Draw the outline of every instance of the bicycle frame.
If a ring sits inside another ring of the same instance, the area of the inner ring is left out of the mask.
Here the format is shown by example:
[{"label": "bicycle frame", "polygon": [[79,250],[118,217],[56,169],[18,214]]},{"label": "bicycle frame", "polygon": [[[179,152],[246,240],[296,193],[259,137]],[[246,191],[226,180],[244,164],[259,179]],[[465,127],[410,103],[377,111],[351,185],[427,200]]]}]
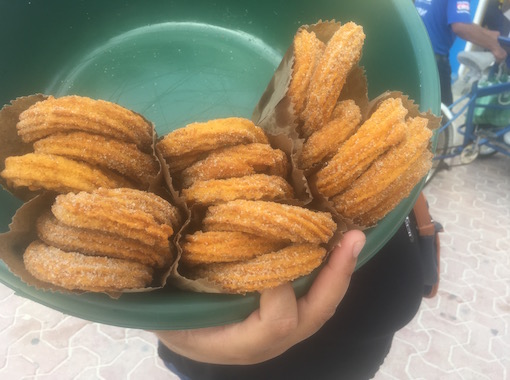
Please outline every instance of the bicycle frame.
[{"label": "bicycle frame", "polygon": [[[475,108],[479,107],[501,109],[510,109],[510,105],[501,106],[497,105],[481,105],[476,103],[477,99],[491,95],[504,93],[510,91],[510,82],[492,85],[488,87],[479,87],[476,80],[473,84],[470,92],[464,95],[447,107],[453,116],[448,122],[441,126],[437,132],[439,134],[449,127],[460,117],[465,114],[465,123],[460,126],[457,130],[463,137],[462,145],[450,147],[445,155],[437,155],[434,159],[440,160],[457,156],[461,154],[464,148],[474,143],[478,147],[484,145],[504,154],[510,156],[510,146],[494,142],[510,131],[510,121],[506,127],[491,129],[491,137],[482,137],[477,134],[477,125],[473,121]],[[468,100],[456,113],[453,109],[460,104],[466,101],[467,98]]]}]

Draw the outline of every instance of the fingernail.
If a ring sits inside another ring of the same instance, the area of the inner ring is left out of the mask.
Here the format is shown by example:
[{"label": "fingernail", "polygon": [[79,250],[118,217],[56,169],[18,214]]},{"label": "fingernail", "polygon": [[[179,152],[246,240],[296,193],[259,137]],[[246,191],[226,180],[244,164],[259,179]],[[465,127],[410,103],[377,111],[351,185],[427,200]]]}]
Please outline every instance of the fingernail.
[{"label": "fingernail", "polygon": [[365,242],[363,241],[357,241],[353,246],[353,256],[356,260],[357,259],[364,246]]}]

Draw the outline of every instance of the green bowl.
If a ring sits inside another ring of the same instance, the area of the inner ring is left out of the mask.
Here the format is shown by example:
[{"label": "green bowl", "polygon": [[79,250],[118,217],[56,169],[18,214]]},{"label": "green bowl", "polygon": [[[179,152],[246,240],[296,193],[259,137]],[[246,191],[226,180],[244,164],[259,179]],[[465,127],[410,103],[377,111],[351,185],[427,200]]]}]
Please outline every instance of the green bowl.
[{"label": "green bowl", "polygon": [[[369,82],[369,96],[374,97],[387,90],[402,91],[420,104],[421,111],[439,112],[439,87],[435,62],[426,32],[410,0],[307,1],[248,1],[244,0],[154,1],[33,1],[1,2],[0,7],[0,33],[4,36],[0,64],[0,105],[17,97],[37,93],[57,95],[76,94],[113,101],[141,113],[155,123],[158,134],[163,135],[190,122],[228,116],[250,117],[254,108],[299,26],[323,20],[354,21],[362,25],[367,36],[362,60]],[[116,301],[103,294],[69,295],[40,291],[24,283],[0,263],[0,281],[20,295],[70,315],[106,324],[143,329],[180,329],[219,325],[241,320],[258,306],[258,296],[244,296],[201,294],[165,289],[139,294],[124,294]],[[376,227],[367,231],[367,243],[359,259],[358,267],[367,262],[390,239],[411,209],[423,183]],[[5,232],[20,202],[4,190],[0,190],[0,232]],[[303,294],[313,279],[312,274],[295,282],[296,293]]]}]

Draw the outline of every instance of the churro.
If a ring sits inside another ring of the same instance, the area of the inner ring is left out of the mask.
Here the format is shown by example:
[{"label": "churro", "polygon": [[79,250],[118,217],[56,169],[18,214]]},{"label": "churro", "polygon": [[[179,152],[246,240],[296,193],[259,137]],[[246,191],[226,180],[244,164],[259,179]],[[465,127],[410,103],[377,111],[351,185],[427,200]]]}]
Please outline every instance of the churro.
[{"label": "churro", "polygon": [[260,255],[278,250],[284,247],[286,243],[282,240],[276,240],[263,237],[242,232],[224,231],[213,231],[205,232],[200,231],[186,235],[182,244],[183,253],[181,258],[182,262],[189,265],[206,264],[217,262],[227,262],[247,260]]},{"label": "churro", "polygon": [[149,150],[152,144],[152,125],[141,116],[115,103],[73,95],[58,98],[50,97],[43,101],[38,102],[20,114],[19,121],[17,125],[18,133],[25,142],[32,142],[53,134],[74,131],[80,131],[107,136],[135,144],[145,151]]},{"label": "churro", "polygon": [[261,291],[268,288],[272,288],[310,273],[322,263],[326,253],[325,249],[314,244],[294,244],[277,251],[261,255],[249,260],[229,263],[217,263],[197,267],[189,274],[196,279],[204,279],[220,287],[224,292],[244,294],[248,292]]},{"label": "churro", "polygon": [[152,280],[152,269],[145,265],[135,262],[104,257],[89,256],[74,252],[68,252],[47,245],[39,241],[35,241],[29,245],[24,254],[23,259],[26,269],[37,279],[71,290],[76,290],[100,292],[112,292],[143,288],[149,285]]},{"label": "churro", "polygon": [[276,203],[274,202],[260,201],[236,200],[229,202],[210,206],[203,221],[204,231],[237,231],[249,233],[260,236],[265,236],[271,239],[282,239],[297,243],[312,243],[319,244],[328,242],[333,235],[337,226],[330,213],[309,210],[303,207]]}]

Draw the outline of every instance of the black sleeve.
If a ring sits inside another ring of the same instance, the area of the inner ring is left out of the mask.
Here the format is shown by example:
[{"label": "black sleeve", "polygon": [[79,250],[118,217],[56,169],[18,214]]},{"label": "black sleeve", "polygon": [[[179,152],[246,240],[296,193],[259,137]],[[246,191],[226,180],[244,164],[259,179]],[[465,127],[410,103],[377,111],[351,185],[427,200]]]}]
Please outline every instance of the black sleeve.
[{"label": "black sleeve", "polygon": [[394,333],[403,327],[414,317],[422,300],[424,288],[418,240],[413,223],[407,223],[402,226],[391,240],[367,263],[354,273],[350,286],[335,315],[317,333],[276,358],[256,365],[242,366],[212,365],[193,361],[173,353],[160,343],[159,356],[173,368],[194,380],[226,379],[283,379],[303,380],[314,379],[347,379],[351,380],[372,378],[389,351]]}]

